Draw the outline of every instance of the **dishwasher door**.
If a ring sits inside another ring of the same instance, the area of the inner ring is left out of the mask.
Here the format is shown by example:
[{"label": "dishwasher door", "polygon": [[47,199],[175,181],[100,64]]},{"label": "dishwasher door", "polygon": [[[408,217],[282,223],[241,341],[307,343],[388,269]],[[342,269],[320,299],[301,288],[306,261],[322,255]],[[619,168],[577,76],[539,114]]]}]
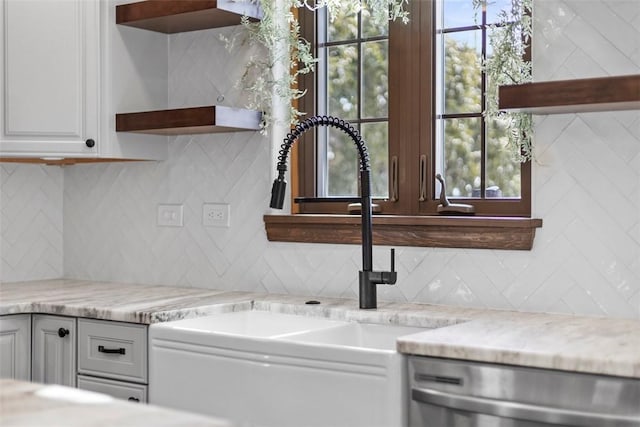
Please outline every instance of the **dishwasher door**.
[{"label": "dishwasher door", "polygon": [[411,356],[409,360],[410,395],[409,425],[429,427],[536,427],[541,426],[640,427],[640,380],[627,378],[582,374],[560,371]]}]

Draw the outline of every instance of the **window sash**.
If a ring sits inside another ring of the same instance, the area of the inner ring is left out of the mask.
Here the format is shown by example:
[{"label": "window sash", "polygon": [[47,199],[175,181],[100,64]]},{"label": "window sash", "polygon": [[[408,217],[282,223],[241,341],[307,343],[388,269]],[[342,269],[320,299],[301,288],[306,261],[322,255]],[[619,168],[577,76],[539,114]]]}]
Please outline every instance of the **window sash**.
[{"label": "window sash", "polygon": [[[398,156],[399,199],[395,202],[384,200],[373,200],[382,207],[382,214],[411,215],[436,215],[439,202],[435,178],[437,146],[435,136],[437,120],[435,114],[435,74],[434,54],[436,46],[435,39],[435,4],[433,0],[409,2],[408,7],[412,18],[407,25],[397,22],[390,23],[389,38],[389,157]],[[522,163],[521,168],[521,199],[486,199],[448,198],[463,203],[472,203],[476,209],[476,216],[531,216],[531,163]],[[315,132],[307,132],[293,148],[297,150],[298,168],[292,179],[297,180],[298,194],[292,196],[319,197],[317,157],[323,153],[318,150]],[[309,117],[316,114],[316,103],[319,87],[313,74],[302,76],[299,82],[301,88],[307,91],[297,107]],[[293,212],[308,213],[343,214],[347,212],[347,204],[324,203],[310,203],[297,206]],[[317,24],[315,14],[306,10],[300,12],[301,35],[312,43],[316,42],[315,28]],[[425,201],[419,201],[421,170],[419,160],[423,154],[427,159],[426,181],[427,197]],[[432,121],[423,119],[432,116]]]}]

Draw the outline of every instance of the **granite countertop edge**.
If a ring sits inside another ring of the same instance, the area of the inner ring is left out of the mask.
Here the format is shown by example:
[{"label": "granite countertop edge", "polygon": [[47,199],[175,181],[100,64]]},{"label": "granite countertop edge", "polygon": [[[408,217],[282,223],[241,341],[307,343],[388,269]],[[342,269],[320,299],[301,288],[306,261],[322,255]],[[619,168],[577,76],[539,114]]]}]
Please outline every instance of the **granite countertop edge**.
[{"label": "granite countertop edge", "polygon": [[508,311],[433,305],[379,302],[377,310],[359,310],[356,300],[340,298],[321,298],[321,305],[307,305],[308,296],[300,296],[116,283],[58,279],[28,282],[0,283],[0,315],[27,313],[39,313],[148,324],[191,318],[220,313],[253,309],[366,323],[376,323],[423,327],[427,331],[398,338],[397,351],[406,354],[570,371],[606,375],[640,378],[640,321],[636,320]]}]

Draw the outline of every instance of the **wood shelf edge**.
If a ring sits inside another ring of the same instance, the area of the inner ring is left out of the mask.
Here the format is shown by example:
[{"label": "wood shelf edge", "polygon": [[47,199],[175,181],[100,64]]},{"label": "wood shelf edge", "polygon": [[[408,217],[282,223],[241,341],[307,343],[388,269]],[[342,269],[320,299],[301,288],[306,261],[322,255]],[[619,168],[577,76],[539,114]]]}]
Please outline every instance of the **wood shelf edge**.
[{"label": "wood shelf edge", "polygon": [[212,105],[207,106],[125,113],[116,113],[116,132],[130,132],[163,135],[196,134],[247,131],[255,131],[260,130],[261,112],[251,110]]},{"label": "wood shelf edge", "polygon": [[[536,228],[542,227],[542,220],[535,218],[505,217],[450,217],[430,216],[418,217],[374,216],[373,221],[374,244],[383,245],[452,248],[503,249],[510,250],[528,250],[532,248]],[[360,216],[332,215],[265,215],[264,220],[268,241],[310,243],[349,244],[361,244]]]},{"label": "wood shelf edge", "polygon": [[49,166],[67,166],[79,164],[102,163],[127,162],[143,162],[152,161],[154,160],[142,159],[116,158],[96,157],[67,157],[53,160],[39,157],[4,157],[0,156],[0,163],[39,164]]},{"label": "wood shelf edge", "polygon": [[535,114],[549,114],[597,112],[640,109],[640,74],[636,75],[629,75],[554,81],[536,82],[519,85],[503,86],[499,87],[499,109],[517,112],[527,112]]},{"label": "wood shelf edge", "polygon": [[148,0],[123,4],[116,6],[116,24],[169,34],[239,25],[242,17],[246,15],[249,19],[255,21],[261,19],[262,12],[259,6],[250,2],[240,2],[233,0]]}]

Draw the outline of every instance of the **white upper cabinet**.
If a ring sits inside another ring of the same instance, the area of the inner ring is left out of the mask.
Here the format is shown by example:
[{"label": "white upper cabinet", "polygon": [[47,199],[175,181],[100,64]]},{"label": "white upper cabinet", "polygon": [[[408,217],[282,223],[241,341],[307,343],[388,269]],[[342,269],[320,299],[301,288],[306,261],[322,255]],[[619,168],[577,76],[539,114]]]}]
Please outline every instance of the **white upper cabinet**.
[{"label": "white upper cabinet", "polygon": [[132,34],[130,41],[115,21],[115,0],[0,0],[0,98],[2,105],[0,117],[0,157],[39,158],[53,159],[58,158],[91,160],[104,159],[121,159],[160,160],[166,158],[167,137],[131,135],[119,135],[115,133],[114,116],[117,108],[129,107],[147,108],[153,105],[165,105],[167,96],[166,59],[167,37],[162,35]]},{"label": "white upper cabinet", "polygon": [[69,156],[96,156],[97,146],[86,140],[96,140],[98,136],[99,70],[99,28],[98,3],[83,0],[63,1],[31,0],[3,0],[0,15],[2,26],[2,66],[0,70],[3,106],[0,121],[2,128],[2,155]]}]

